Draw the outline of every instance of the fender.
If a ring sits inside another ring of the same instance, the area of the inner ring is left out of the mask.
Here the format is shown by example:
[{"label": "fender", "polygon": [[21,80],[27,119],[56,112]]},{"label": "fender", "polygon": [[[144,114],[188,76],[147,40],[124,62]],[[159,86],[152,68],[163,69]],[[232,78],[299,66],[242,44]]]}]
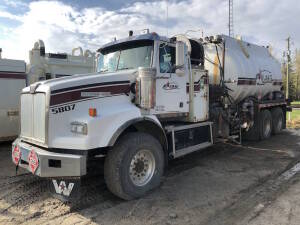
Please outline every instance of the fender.
[{"label": "fender", "polygon": [[141,118],[136,118],[128,121],[121,125],[113,135],[110,140],[108,145],[111,147],[114,146],[114,145],[123,132],[124,132],[131,126],[136,128],[139,130],[143,124],[147,124],[152,126],[159,130],[160,131],[159,133],[155,132],[151,132],[148,130],[143,132],[145,132],[151,134],[157,138],[159,138],[158,139],[162,145],[164,150],[167,152],[168,148],[168,143],[166,134],[160,123],[156,118],[146,117],[139,117]]}]

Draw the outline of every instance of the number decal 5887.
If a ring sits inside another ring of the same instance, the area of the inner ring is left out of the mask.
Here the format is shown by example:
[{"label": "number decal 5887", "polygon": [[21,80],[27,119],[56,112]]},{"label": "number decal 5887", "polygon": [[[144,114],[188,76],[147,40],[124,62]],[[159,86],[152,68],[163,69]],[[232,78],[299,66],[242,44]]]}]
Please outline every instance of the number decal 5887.
[{"label": "number decal 5887", "polygon": [[73,105],[67,105],[59,107],[51,108],[51,112],[54,114],[62,113],[64,112],[73,111],[75,108],[75,104],[71,104]]}]

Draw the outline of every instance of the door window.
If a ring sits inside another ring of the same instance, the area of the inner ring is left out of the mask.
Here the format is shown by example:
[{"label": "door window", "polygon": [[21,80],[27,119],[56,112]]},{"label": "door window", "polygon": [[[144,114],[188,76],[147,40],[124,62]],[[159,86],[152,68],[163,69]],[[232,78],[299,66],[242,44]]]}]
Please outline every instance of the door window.
[{"label": "door window", "polygon": [[165,43],[161,43],[159,49],[159,57],[160,73],[175,73],[175,56],[176,52],[175,47],[168,45]]}]

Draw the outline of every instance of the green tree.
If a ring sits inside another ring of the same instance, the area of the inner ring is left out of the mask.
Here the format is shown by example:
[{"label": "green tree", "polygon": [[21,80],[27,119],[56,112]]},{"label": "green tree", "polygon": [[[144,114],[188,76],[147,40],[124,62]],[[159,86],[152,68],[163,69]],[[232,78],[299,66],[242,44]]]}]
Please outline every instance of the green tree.
[{"label": "green tree", "polygon": [[295,100],[300,100],[300,52],[299,52],[296,50],[294,65],[293,75],[295,84]]},{"label": "green tree", "polygon": [[[300,51],[299,53],[296,49],[296,52],[290,63],[289,68],[289,98],[294,101],[299,100],[300,100]],[[286,92],[286,76],[287,70],[286,65],[286,61],[284,61],[282,65],[283,82],[284,92]]]}]

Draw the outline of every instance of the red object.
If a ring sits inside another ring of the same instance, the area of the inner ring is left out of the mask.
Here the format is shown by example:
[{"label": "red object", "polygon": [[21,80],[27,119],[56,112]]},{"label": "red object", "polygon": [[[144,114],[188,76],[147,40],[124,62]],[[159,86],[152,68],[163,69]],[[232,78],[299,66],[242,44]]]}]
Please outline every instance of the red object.
[{"label": "red object", "polygon": [[13,162],[17,165],[19,164],[21,157],[21,152],[18,146],[19,145],[16,145],[13,150],[12,154]]},{"label": "red object", "polygon": [[39,161],[37,156],[34,150],[31,150],[30,155],[29,153],[28,160],[30,169],[33,174],[35,173],[39,165]]},{"label": "red object", "polygon": [[94,117],[98,116],[97,115],[97,111],[96,108],[89,108],[89,116]]}]

